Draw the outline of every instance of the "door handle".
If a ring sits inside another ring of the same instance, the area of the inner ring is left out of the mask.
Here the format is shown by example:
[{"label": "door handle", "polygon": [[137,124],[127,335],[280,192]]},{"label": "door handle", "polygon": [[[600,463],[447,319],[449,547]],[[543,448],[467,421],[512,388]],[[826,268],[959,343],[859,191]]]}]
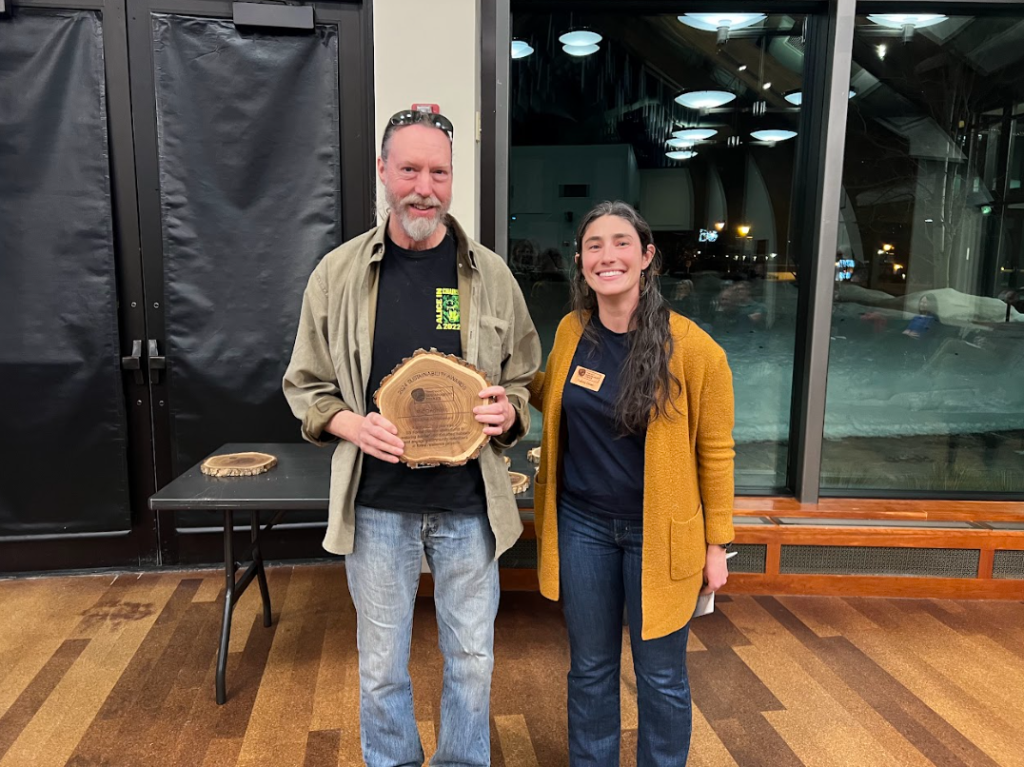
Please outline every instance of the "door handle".
[{"label": "door handle", "polygon": [[158,344],[156,339],[148,339],[148,365],[150,373],[150,382],[155,385],[160,383],[160,371],[166,370],[166,360],[164,356],[161,356],[158,350]]},{"label": "door handle", "polygon": [[142,339],[134,339],[132,342],[132,354],[121,358],[122,369],[126,371],[132,371],[134,383],[140,385],[144,385],[144,377],[141,365],[142,343]]}]

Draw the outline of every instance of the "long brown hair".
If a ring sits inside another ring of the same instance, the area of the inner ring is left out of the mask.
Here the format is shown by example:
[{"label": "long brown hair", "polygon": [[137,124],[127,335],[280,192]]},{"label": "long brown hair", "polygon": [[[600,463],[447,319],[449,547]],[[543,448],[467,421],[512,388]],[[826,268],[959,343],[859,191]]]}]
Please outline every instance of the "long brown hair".
[{"label": "long brown hair", "polygon": [[[661,293],[658,275],[661,263],[661,253],[656,248],[654,257],[642,274],[639,302],[630,320],[629,350],[620,377],[620,386],[615,407],[615,420],[622,434],[643,434],[652,417],[669,417],[673,398],[682,393],[682,384],[668,367],[673,351],[670,323],[671,310]],[[628,222],[637,232],[643,253],[653,242],[653,235],[649,225],[631,205],[621,201],[601,202],[584,216],[577,231],[575,273],[571,282],[573,308],[583,328],[583,339],[597,347],[601,340],[589,318],[598,314],[597,298],[585,281],[580,262],[583,241],[588,227],[596,220],[604,216],[616,216]]]}]

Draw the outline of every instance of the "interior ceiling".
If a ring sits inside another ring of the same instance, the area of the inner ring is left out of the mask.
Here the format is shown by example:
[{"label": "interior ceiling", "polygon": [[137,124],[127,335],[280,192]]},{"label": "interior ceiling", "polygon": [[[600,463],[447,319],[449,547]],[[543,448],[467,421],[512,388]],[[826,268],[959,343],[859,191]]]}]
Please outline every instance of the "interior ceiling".
[{"label": "interior ceiling", "polygon": [[[625,14],[582,17],[565,14],[515,14],[514,37],[528,41],[535,51],[528,58],[511,61],[513,144],[631,143],[641,168],[677,166],[663,154],[672,130],[690,126],[713,127],[719,131],[713,142],[696,147],[704,154],[728,151],[727,138],[737,136],[747,145],[752,130],[771,128],[798,129],[800,110],[783,99],[786,93],[803,88],[803,16],[772,13],[760,27],[733,32],[727,44],[718,45],[715,34],[680,24],[674,15],[640,16]],[[904,44],[899,30],[885,30],[858,16],[853,73],[857,109],[869,123],[909,115],[933,115],[944,125],[952,110],[977,115],[1024,101],[1024,80],[1017,73],[1024,50],[1024,18],[957,18],[917,32]],[[702,114],[673,102],[683,90],[725,89],[737,93],[737,99],[725,107]],[[584,26],[603,35],[598,53],[577,59],[563,52],[558,37],[567,30]],[[886,44],[887,56],[878,57],[877,45]]]}]

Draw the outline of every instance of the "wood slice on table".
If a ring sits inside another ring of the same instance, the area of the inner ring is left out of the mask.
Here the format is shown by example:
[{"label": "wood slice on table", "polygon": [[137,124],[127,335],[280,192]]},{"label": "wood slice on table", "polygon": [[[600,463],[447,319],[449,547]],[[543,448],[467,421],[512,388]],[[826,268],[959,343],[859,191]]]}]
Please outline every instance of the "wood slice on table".
[{"label": "wood slice on table", "polygon": [[412,468],[462,465],[477,457],[490,438],[483,431],[483,425],[476,420],[473,408],[485,403],[479,396],[479,392],[490,385],[484,375],[472,365],[456,356],[420,349],[396,367],[382,382],[374,397],[382,416],[393,423],[405,445],[405,453],[399,458]]},{"label": "wood slice on table", "polygon": [[528,461],[536,465],[539,465],[541,453],[541,447],[535,447],[527,450],[527,457]]},{"label": "wood slice on table", "polygon": [[503,455],[502,457],[504,461],[506,468],[506,469],[510,470],[511,468],[511,459],[508,455]]},{"label": "wood slice on table", "polygon": [[510,471],[509,475],[514,494],[518,495],[526,492],[529,487],[529,479],[527,475],[518,472]]},{"label": "wood slice on table", "polygon": [[212,456],[203,461],[200,468],[203,474],[218,477],[229,477],[254,476],[268,471],[278,463],[275,456],[259,452],[243,452]]}]

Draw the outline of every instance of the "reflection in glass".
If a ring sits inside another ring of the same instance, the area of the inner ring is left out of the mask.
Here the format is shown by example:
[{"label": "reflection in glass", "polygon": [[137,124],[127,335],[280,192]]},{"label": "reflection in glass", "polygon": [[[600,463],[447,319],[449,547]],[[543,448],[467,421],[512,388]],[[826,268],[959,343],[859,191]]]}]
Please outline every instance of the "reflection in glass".
[{"label": "reflection in glass", "polygon": [[838,494],[860,489],[917,493],[1024,492],[1024,294],[1024,193],[1021,189],[1021,137],[1024,133],[1024,84],[1019,75],[1024,49],[1024,17],[931,17],[892,16],[857,18],[851,87],[859,94],[850,104],[843,180],[821,486]]},{"label": "reflection in glass", "polygon": [[[790,218],[801,113],[783,94],[803,89],[803,16],[780,13],[763,15],[747,26],[731,25],[727,43],[719,45],[716,25],[697,28],[669,15],[636,15],[624,4],[622,13],[574,14],[513,11],[513,37],[530,41],[536,52],[512,67],[510,94],[511,131],[508,260],[523,290],[547,352],[567,307],[576,228],[581,216],[599,201],[620,199],[635,205],[651,225],[665,264],[660,287],[674,308],[709,333],[726,349],[734,374],[737,404],[737,485],[750,492],[772,492],[786,487],[797,298],[798,255],[790,250]],[[600,54],[574,60],[564,55],[559,36],[576,24],[602,35]],[[749,137],[758,130],[788,131],[791,140],[755,141]],[[540,418],[536,413],[530,439],[539,440]]]}]

